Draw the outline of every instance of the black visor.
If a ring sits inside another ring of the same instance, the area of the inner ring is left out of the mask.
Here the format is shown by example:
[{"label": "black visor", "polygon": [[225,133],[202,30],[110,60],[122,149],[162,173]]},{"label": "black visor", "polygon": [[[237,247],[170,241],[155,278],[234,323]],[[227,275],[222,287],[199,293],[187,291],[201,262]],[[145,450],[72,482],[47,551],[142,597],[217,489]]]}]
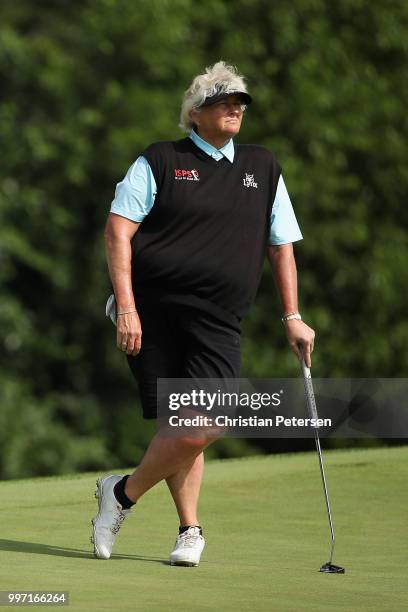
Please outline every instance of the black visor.
[{"label": "black visor", "polygon": [[231,91],[229,92],[217,93],[211,96],[207,97],[204,101],[199,107],[200,108],[214,104],[229,97],[234,95],[239,96],[242,100],[243,104],[248,105],[252,102],[252,97],[248,93],[240,91]]}]

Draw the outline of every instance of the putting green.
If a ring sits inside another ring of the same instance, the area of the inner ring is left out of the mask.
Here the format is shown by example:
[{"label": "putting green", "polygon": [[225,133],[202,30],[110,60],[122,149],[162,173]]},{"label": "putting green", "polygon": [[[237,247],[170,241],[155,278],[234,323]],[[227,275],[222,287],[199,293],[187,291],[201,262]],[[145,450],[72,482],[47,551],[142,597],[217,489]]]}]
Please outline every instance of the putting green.
[{"label": "putting green", "polygon": [[0,590],[64,590],[70,593],[70,610],[213,611],[275,611],[280,612],[323,611],[401,611],[407,608],[407,574],[408,548],[406,530],[408,499],[407,479],[408,447],[375,449],[327,451],[324,456],[336,534],[335,563],[346,566],[345,575],[327,575],[318,572],[320,565],[328,560],[329,532],[316,453],[306,453],[208,462],[201,500],[201,519],[208,542],[199,568],[171,567],[166,563],[177,532],[177,517],[165,485],[159,484],[141,500],[119,534],[112,557],[109,561],[95,560],[92,555],[90,518],[96,513],[94,474],[0,482],[1,537],[0,542]]}]

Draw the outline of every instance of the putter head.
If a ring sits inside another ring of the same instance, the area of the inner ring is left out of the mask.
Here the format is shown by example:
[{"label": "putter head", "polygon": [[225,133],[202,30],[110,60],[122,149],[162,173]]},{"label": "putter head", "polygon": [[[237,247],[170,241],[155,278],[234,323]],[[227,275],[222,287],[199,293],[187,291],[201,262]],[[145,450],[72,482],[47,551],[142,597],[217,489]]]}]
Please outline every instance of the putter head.
[{"label": "putter head", "polygon": [[345,568],[333,564],[329,562],[325,563],[327,564],[322,565],[319,571],[325,573],[339,573],[344,574],[345,572]]}]

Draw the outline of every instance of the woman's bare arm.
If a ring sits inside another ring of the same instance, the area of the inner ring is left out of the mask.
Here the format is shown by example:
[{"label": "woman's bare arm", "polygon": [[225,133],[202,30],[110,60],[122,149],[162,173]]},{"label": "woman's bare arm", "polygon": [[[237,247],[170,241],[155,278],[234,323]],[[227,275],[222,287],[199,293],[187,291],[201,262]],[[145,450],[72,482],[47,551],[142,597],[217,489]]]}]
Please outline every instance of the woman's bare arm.
[{"label": "woman's bare arm", "polygon": [[[132,258],[131,240],[139,228],[140,224],[110,212],[106,225],[104,234],[106,257],[110,276],[116,299],[118,313],[136,310],[136,306],[132,286],[131,262]],[[137,312],[117,316],[117,347],[129,354],[135,355],[140,351],[142,334],[140,320]]]}]

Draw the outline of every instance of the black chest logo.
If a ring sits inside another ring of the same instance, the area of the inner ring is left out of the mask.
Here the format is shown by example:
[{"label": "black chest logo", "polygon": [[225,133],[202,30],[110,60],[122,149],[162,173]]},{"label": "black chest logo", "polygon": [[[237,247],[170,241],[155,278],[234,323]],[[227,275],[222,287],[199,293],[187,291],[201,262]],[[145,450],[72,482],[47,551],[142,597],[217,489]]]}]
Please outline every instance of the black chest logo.
[{"label": "black chest logo", "polygon": [[245,173],[245,177],[243,179],[243,185],[248,188],[258,188],[258,184],[256,181],[255,183],[254,174],[251,174]]}]

